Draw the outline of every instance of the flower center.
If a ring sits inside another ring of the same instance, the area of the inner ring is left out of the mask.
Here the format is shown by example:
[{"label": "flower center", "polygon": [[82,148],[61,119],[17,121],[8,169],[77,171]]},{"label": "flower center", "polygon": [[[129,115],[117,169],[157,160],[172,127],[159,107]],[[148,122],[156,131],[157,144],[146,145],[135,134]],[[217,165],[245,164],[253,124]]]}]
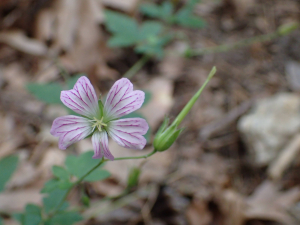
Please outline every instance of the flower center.
[{"label": "flower center", "polygon": [[100,131],[102,131],[102,126],[106,127],[108,125],[101,121],[103,121],[103,116],[100,121],[99,119],[98,119],[94,117],[93,120],[90,120],[94,123],[93,124],[92,126],[94,130],[96,128]]}]

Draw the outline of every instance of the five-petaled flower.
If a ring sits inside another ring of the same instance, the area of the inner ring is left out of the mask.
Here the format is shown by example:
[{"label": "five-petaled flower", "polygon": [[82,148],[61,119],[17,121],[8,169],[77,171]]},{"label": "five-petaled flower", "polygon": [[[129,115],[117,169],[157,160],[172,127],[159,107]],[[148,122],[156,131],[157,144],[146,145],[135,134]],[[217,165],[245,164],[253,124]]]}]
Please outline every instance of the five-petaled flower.
[{"label": "five-petaled flower", "polygon": [[144,101],[145,95],[143,91],[137,90],[133,91],[133,85],[128,79],[123,78],[115,82],[108,94],[104,105],[98,99],[94,89],[87,77],[83,76],[78,79],[73,89],[61,92],[61,100],[63,104],[82,116],[69,115],[60,117],[54,120],[50,133],[59,138],[59,148],[63,150],[74,143],[91,135],[94,150],[94,154],[93,158],[100,158],[104,157],[113,161],[114,157],[109,150],[108,145],[108,135],[122,147],[133,149],[143,149],[147,141],[143,136],[149,128],[147,122],[141,118],[132,118],[118,119],[140,108]]}]

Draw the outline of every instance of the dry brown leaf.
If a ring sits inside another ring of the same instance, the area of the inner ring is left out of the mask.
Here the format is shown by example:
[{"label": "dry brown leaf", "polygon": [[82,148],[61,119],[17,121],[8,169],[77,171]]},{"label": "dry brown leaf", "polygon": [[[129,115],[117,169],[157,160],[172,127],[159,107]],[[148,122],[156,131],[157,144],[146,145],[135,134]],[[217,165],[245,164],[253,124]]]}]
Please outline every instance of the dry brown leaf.
[{"label": "dry brown leaf", "polygon": [[121,0],[102,0],[103,4],[107,6],[112,7],[123,10],[127,12],[132,12],[133,9],[137,6],[138,0],[125,0],[127,1]]},{"label": "dry brown leaf", "polygon": [[143,89],[147,90],[152,93],[152,98],[151,100],[146,106],[139,110],[146,118],[149,124],[149,126],[153,128],[153,129],[157,127],[163,119],[169,112],[173,104],[173,99],[172,95],[173,91],[173,84],[171,80],[161,77],[160,78],[156,78],[151,80],[147,86]]},{"label": "dry brown leaf", "polygon": [[0,34],[0,43],[3,43],[8,45],[16,49],[25,53],[37,56],[46,56],[47,52],[47,48],[44,44],[40,42],[35,39],[33,39],[26,37],[24,33],[21,31],[14,30],[16,31],[2,31]]},{"label": "dry brown leaf", "polygon": [[247,207],[244,213],[247,219],[261,219],[275,221],[288,225],[293,224],[294,220],[288,211],[299,201],[300,197],[300,192],[299,188],[293,188],[289,190],[285,191],[279,191],[277,186],[273,183],[269,181],[265,181],[258,187],[252,195],[247,198]]},{"label": "dry brown leaf", "polygon": [[188,208],[186,212],[187,219],[189,220],[190,224],[191,225],[207,225],[211,224],[212,220],[212,215],[208,208],[208,206],[207,202],[199,200],[200,199],[194,199],[193,201]]}]

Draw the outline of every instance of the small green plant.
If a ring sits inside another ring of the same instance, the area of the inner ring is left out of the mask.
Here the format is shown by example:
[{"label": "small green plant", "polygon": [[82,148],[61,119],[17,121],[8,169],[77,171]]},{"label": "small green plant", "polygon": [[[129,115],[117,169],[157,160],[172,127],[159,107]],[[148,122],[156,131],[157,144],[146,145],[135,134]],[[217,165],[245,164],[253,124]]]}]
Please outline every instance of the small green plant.
[{"label": "small green plant", "polygon": [[143,14],[148,16],[152,18],[160,19],[166,23],[171,25],[175,24],[183,27],[192,28],[202,28],[206,25],[205,21],[201,18],[194,15],[193,14],[196,4],[200,1],[198,0],[189,0],[182,8],[175,12],[175,8],[173,4],[169,1],[164,1],[161,5],[157,5],[153,3],[147,3],[143,4],[140,8],[140,10]]},{"label": "small green plant", "polygon": [[13,155],[5,157],[4,158],[0,160],[0,191],[1,193],[4,189],[6,184],[9,180],[13,174],[17,167],[18,163],[18,157]]},{"label": "small green plant", "polygon": [[[63,166],[53,166],[52,169],[53,178],[47,181],[41,191],[44,196],[42,205],[28,204],[25,208],[24,212],[14,214],[13,217],[22,225],[70,225],[88,218],[83,217],[82,211],[89,207],[89,197],[80,186],[82,182],[94,182],[103,180],[110,177],[110,173],[102,167],[107,161],[113,161],[132,159],[145,159],[155,154],[168,149],[176,140],[183,129],[178,129],[181,122],[191,109],[206,85],[215,73],[217,69],[213,68],[206,81],[177,117],[172,124],[168,127],[168,123],[169,119],[166,119],[156,135],[153,144],[153,151],[145,155],[132,157],[125,157],[115,158],[111,153],[109,149],[107,135],[109,135],[120,145],[127,148],[136,149],[143,149],[147,143],[143,135],[148,131],[148,125],[146,121],[131,113],[141,107],[146,99],[151,97],[138,89],[134,91],[132,83],[128,79],[123,78],[116,82],[108,93],[105,103],[98,99],[95,90],[87,77],[83,76],[78,79],[73,89],[61,92],[61,100],[68,107],[81,115],[81,117],[70,115],[60,117],[54,120],[50,133],[55,136],[59,137],[59,148],[65,149],[72,144],[85,138],[92,136],[92,140],[94,151],[88,151],[78,156],[68,155]],[[1,189],[10,177],[15,169],[17,164],[17,158],[12,156],[0,160],[0,169],[6,173],[0,173]],[[139,167],[134,167],[130,171],[127,181],[127,186],[121,195],[111,197],[107,197],[102,200],[110,200],[123,197],[129,193],[137,187],[141,171]],[[67,200],[69,193],[79,185],[82,207],[76,209],[71,207]],[[39,87],[39,92],[32,91],[38,98],[43,100],[50,104],[56,104],[57,100],[45,98],[44,90],[48,92],[51,85],[44,84],[44,89],[34,83],[33,87]],[[54,84],[58,90],[59,84]],[[127,118],[123,116],[130,116],[134,116]],[[99,115],[102,119],[98,119]]]},{"label": "small green plant", "polygon": [[180,9],[176,11],[174,6],[171,1],[164,1],[160,6],[153,3],[149,3],[143,4],[140,8],[141,13],[156,20],[148,20],[138,23],[136,19],[125,14],[111,11],[106,11],[105,14],[106,21],[105,22],[107,28],[111,33],[112,35],[108,42],[108,47],[133,47],[136,52],[144,56],[123,76],[129,78],[130,78],[139,70],[140,70],[149,59],[154,57],[160,59],[164,57],[166,45],[177,38],[183,36],[172,30],[172,25],[177,25],[190,28],[202,28],[206,25],[203,19],[193,15],[194,6],[200,1],[196,0],[190,0]]}]

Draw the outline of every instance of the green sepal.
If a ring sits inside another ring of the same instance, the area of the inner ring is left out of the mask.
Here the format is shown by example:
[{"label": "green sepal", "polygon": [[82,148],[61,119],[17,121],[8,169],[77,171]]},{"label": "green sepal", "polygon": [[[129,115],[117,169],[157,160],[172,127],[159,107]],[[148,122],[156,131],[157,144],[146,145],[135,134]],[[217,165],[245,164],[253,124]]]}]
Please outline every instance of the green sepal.
[{"label": "green sepal", "polygon": [[[177,125],[175,124],[172,125],[163,131],[162,131],[158,133],[157,134],[154,139],[153,145],[156,150],[161,152],[166,150],[169,149],[176,140],[183,130],[185,128],[179,129],[177,129]],[[167,126],[163,124],[161,128],[164,129],[164,126]]]}]

